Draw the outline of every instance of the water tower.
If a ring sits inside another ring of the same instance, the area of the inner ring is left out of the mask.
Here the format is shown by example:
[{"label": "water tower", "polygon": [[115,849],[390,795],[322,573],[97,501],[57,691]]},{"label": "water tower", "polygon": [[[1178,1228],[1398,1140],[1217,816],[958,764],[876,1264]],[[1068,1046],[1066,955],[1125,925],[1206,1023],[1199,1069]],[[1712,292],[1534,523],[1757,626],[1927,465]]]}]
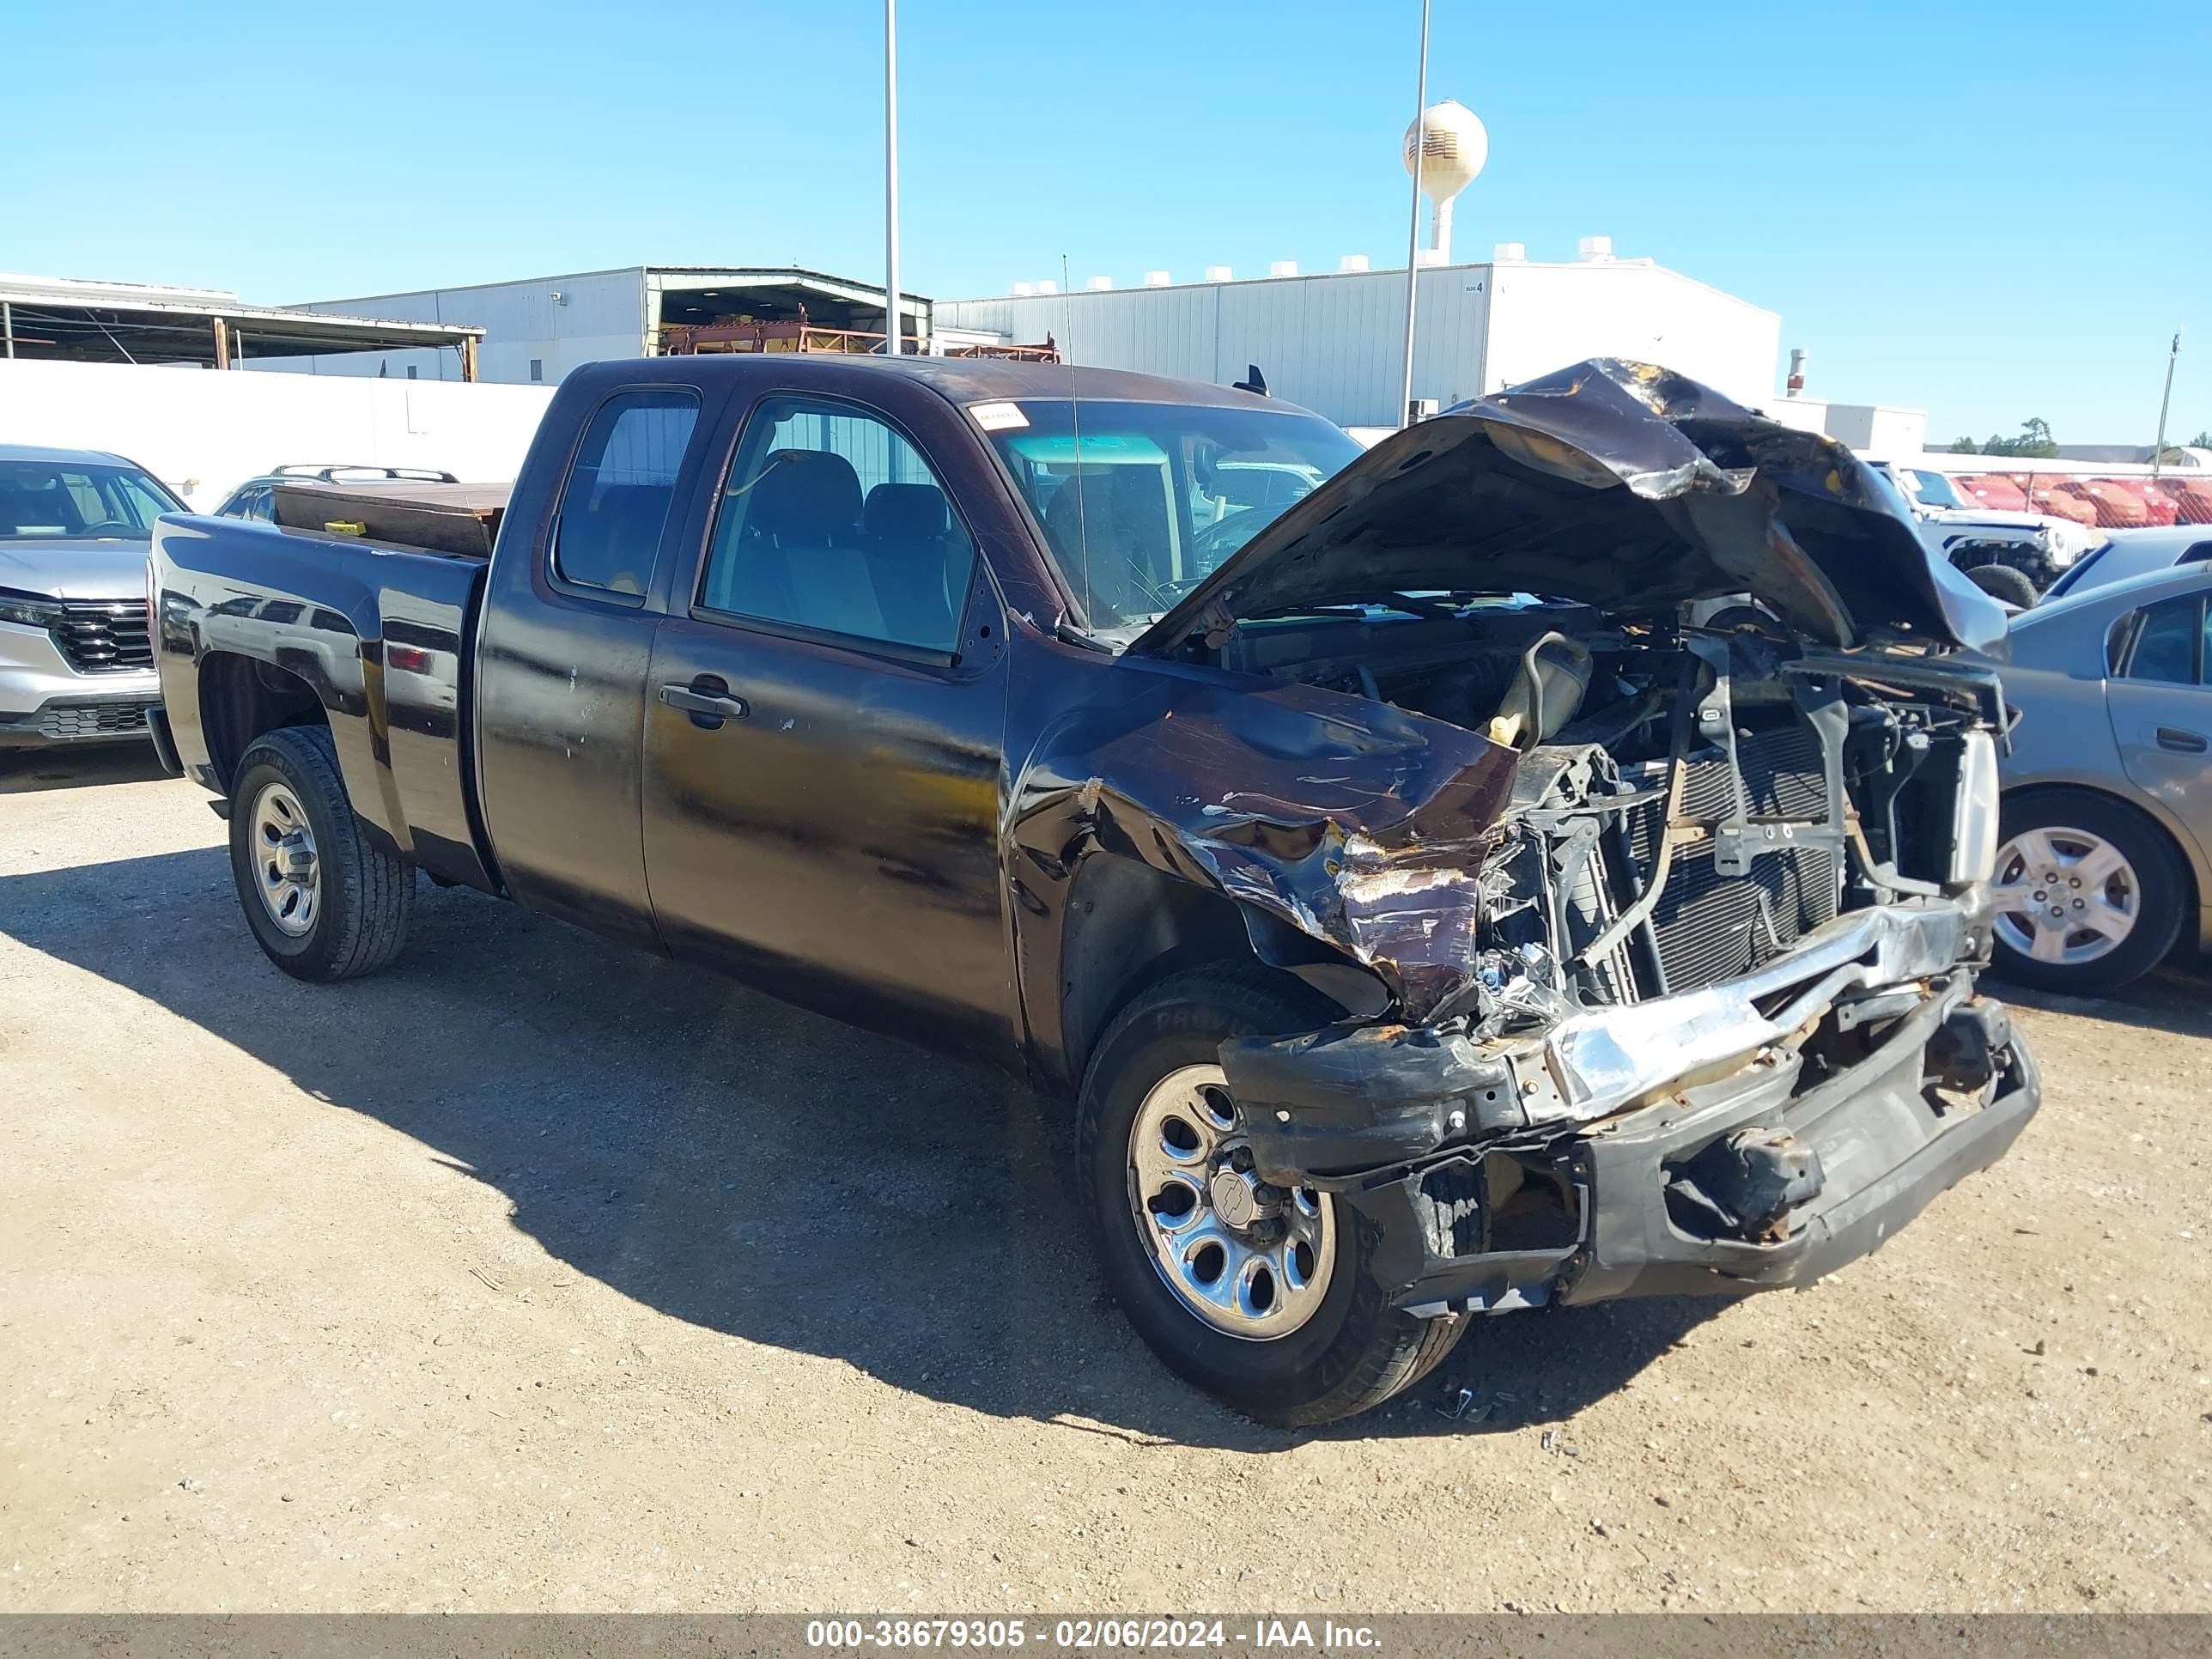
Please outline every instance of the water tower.
[{"label": "water tower", "polygon": [[1409,174],[1416,174],[1420,190],[1430,197],[1433,210],[1431,243],[1436,264],[1449,264],[1453,199],[1480,173],[1486,160],[1488,149],[1486,129],[1473,112],[1456,101],[1448,100],[1428,107],[1419,122],[1408,127],[1404,138],[1403,158]]}]

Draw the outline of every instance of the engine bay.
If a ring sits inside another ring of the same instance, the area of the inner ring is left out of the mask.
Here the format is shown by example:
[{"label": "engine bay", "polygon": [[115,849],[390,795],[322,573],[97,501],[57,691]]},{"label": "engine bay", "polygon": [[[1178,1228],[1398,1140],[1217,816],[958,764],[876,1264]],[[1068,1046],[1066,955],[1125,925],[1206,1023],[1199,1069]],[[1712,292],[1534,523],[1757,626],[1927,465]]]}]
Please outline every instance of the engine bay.
[{"label": "engine bay", "polygon": [[1749,601],[1706,601],[1666,617],[1615,620],[1587,605],[1535,599],[1415,597],[1323,615],[1242,623],[1221,645],[1221,665],[1373,700],[1476,732],[1520,753],[1510,804],[1481,868],[1477,979],[1459,1006],[1437,1010],[1488,1036],[1588,1007],[1650,1000],[1744,975],[1845,913],[1919,896],[1954,896],[1975,881],[1995,820],[1993,738],[2002,724],[1993,676],[1933,654],[1903,649],[1844,653],[1807,647]]}]

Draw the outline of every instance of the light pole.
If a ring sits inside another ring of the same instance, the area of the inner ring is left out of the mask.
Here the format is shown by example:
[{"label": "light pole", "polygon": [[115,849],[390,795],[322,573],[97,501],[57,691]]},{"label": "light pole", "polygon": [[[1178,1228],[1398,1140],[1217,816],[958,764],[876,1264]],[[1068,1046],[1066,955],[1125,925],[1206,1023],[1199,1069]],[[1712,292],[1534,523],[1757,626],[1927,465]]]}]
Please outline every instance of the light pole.
[{"label": "light pole", "polygon": [[898,356],[902,349],[900,293],[896,75],[896,0],[884,0],[885,47],[884,104],[886,144],[886,352]]},{"label": "light pole", "polygon": [[2181,331],[2178,328],[2172,343],[2154,450],[2151,477],[2154,483],[2159,477],[2163,453],[2172,387],[2181,339]]},{"label": "light pole", "polygon": [[1425,150],[1425,82],[1430,28],[1430,0],[1422,0],[1419,57],[1417,82],[1415,153],[1409,214],[1408,259],[1403,368],[1400,408],[1401,427],[1412,424],[1414,348],[1422,185],[1420,160]]}]

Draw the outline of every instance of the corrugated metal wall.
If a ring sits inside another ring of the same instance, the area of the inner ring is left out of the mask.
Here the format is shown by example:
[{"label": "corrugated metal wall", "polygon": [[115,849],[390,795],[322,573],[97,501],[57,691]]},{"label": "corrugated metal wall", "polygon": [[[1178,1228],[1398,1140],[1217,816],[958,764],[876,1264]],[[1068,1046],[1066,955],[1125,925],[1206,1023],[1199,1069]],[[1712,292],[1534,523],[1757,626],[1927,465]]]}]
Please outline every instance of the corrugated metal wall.
[{"label": "corrugated metal wall", "polygon": [[[486,381],[530,384],[533,362],[543,384],[554,385],[569,370],[587,362],[641,356],[644,350],[645,272],[640,266],[511,283],[314,302],[302,308],[320,313],[386,319],[458,322],[486,329],[479,356],[479,375]],[[422,380],[459,380],[459,364],[452,351],[404,351],[293,360],[284,367],[312,367],[314,373],[404,378],[411,366]]]},{"label": "corrugated metal wall", "polygon": [[[1401,374],[1406,275],[1386,270],[1040,296],[938,301],[934,313],[940,325],[988,330],[1027,344],[1053,335],[1073,362],[1220,384],[1240,380],[1251,363],[1260,366],[1273,393],[1347,425],[1395,424]],[[1487,269],[1474,265],[1424,270],[1417,325],[1415,396],[1448,402],[1472,394],[1480,380],[1487,313]]]},{"label": "corrugated metal wall", "polygon": [[[940,325],[988,331],[1024,343],[1054,337],[1071,362],[1222,384],[1243,379],[1248,364],[1259,364],[1273,392],[1347,426],[1395,426],[1402,370],[1406,273],[1387,270],[1170,287],[938,301],[934,313]],[[1650,356],[1747,402],[1769,398],[1781,325],[1776,314],[1642,260],[1606,263],[1481,264],[1425,269],[1420,274],[1413,396],[1445,406],[1595,355]],[[1513,298],[1510,311],[1494,307],[1494,287],[1504,279]]]}]

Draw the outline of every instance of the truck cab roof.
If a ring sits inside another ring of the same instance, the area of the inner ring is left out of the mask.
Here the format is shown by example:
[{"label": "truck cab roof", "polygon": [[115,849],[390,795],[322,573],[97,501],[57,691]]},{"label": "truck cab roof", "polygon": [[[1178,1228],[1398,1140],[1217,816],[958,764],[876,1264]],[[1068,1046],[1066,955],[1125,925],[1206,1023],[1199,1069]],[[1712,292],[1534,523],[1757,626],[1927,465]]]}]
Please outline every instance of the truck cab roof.
[{"label": "truck cab roof", "polygon": [[1228,387],[1112,369],[997,359],[862,356],[732,353],[610,361],[582,365],[566,377],[565,384],[632,385],[663,381],[683,385],[726,384],[728,379],[786,377],[817,363],[825,376],[849,370],[901,376],[928,387],[957,405],[994,399],[1064,399],[1074,394],[1085,401],[1133,401],[1206,406],[1300,410],[1297,405]]}]

